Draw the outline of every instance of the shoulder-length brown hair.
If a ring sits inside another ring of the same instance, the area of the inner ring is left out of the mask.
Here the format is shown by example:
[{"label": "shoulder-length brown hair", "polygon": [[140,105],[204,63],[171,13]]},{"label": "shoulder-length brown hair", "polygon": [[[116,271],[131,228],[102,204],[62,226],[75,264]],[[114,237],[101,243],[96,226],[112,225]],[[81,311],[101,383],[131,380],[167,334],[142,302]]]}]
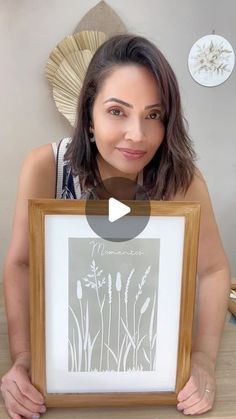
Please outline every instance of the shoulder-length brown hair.
[{"label": "shoulder-length brown hair", "polygon": [[95,99],[104,81],[117,66],[132,64],[143,66],[152,72],[159,86],[163,111],[163,121],[165,128],[164,140],[152,159],[143,170],[143,184],[150,198],[163,199],[169,199],[178,192],[186,192],[193,178],[195,169],[194,161],[195,155],[190,138],[187,134],[182,113],[179,89],[174,72],[161,52],[153,43],[142,37],[131,34],[123,34],[111,37],[97,49],[88,67],[79,98],[76,124],[72,140],[68,147],[65,157],[71,166],[74,175],[78,175],[82,181],[82,189],[87,190],[93,188],[94,184],[102,182],[97,164],[96,157],[98,151],[95,143],[90,143],[89,130],[92,119],[92,112]]}]

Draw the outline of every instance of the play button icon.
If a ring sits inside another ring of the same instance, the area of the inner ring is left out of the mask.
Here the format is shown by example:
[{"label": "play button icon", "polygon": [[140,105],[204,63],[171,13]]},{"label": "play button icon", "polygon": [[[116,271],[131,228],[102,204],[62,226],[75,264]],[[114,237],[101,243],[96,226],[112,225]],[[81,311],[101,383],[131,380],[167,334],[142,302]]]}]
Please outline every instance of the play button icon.
[{"label": "play button icon", "polygon": [[143,231],[149,221],[150,213],[150,204],[148,195],[143,186],[127,178],[116,177],[105,180],[91,190],[89,195],[87,195],[85,208],[86,216],[88,223],[96,235],[106,240],[119,242],[133,239]]},{"label": "play button icon", "polygon": [[112,222],[116,221],[127,214],[131,211],[130,207],[126,205],[114,198],[110,198],[109,201],[109,214],[108,218],[110,222]]}]

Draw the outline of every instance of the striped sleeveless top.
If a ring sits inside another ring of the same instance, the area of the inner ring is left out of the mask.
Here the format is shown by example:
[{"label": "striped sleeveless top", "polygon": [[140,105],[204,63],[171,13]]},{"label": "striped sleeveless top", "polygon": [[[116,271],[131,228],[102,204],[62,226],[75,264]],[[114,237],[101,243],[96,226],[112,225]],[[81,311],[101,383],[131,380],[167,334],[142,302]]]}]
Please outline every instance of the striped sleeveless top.
[{"label": "striped sleeveless top", "polygon": [[62,139],[58,145],[58,146],[54,142],[52,145],[56,161],[56,187],[55,198],[60,199],[82,199],[81,189],[80,185],[79,178],[72,175],[71,169],[67,161],[65,161],[64,156],[68,145],[72,138],[68,137]]}]

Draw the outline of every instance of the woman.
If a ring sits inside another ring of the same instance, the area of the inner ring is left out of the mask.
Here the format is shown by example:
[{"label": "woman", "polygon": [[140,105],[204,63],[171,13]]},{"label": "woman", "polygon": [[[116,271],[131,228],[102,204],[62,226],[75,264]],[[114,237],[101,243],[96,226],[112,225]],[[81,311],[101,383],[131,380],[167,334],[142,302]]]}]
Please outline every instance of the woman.
[{"label": "woman", "polygon": [[[111,177],[124,177],[135,181],[143,176],[143,184],[151,199],[187,201],[199,201],[201,205],[201,215],[198,262],[198,308],[195,327],[196,331],[192,347],[191,362],[191,377],[179,394],[177,408],[185,414],[200,414],[212,408],[215,394],[215,384],[214,369],[226,312],[230,280],[229,266],[222,246],[204,179],[194,163],[194,153],[191,142],[184,127],[178,85],[172,69],[162,54],[152,43],[141,37],[126,34],[116,36],[105,42],[96,52],[88,68],[79,99],[76,127],[71,141],[65,140],[61,143],[59,163],[64,160],[63,167],[56,168],[55,157],[51,144],[40,147],[29,154],[24,163],[20,177],[12,237],[5,265],[5,292],[10,344],[13,366],[3,377],[1,389],[9,415],[14,419],[38,417],[45,409],[42,396],[30,383],[29,315],[28,310],[28,220],[27,207],[29,198],[92,198],[93,186]],[[64,176],[59,176],[63,168]]]}]

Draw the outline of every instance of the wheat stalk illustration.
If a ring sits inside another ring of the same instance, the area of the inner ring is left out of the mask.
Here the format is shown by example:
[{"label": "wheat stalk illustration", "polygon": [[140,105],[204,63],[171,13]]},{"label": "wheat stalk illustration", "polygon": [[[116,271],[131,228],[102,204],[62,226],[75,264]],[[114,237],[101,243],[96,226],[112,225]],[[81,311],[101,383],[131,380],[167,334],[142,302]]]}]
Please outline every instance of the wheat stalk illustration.
[{"label": "wheat stalk illustration", "polygon": [[101,321],[101,338],[100,359],[100,372],[102,369],[103,356],[104,336],[104,328],[103,309],[105,301],[105,295],[102,303],[101,301],[99,293],[99,288],[100,288],[104,285],[106,281],[104,276],[101,280],[100,277],[103,271],[101,268],[99,271],[98,265],[97,267],[94,258],[90,266],[91,270],[92,273],[86,274],[88,275],[82,279],[86,282],[85,286],[90,287],[95,290],[100,313]]},{"label": "wheat stalk illustration", "polygon": [[[138,285],[138,291],[135,297],[135,300],[133,308],[133,338],[136,346],[136,324],[136,305],[139,298],[143,291],[143,288],[146,282],[146,281],[151,269],[151,266],[148,266],[139,284]],[[134,349],[133,354],[133,364],[135,364],[135,356],[136,352]]]}]

